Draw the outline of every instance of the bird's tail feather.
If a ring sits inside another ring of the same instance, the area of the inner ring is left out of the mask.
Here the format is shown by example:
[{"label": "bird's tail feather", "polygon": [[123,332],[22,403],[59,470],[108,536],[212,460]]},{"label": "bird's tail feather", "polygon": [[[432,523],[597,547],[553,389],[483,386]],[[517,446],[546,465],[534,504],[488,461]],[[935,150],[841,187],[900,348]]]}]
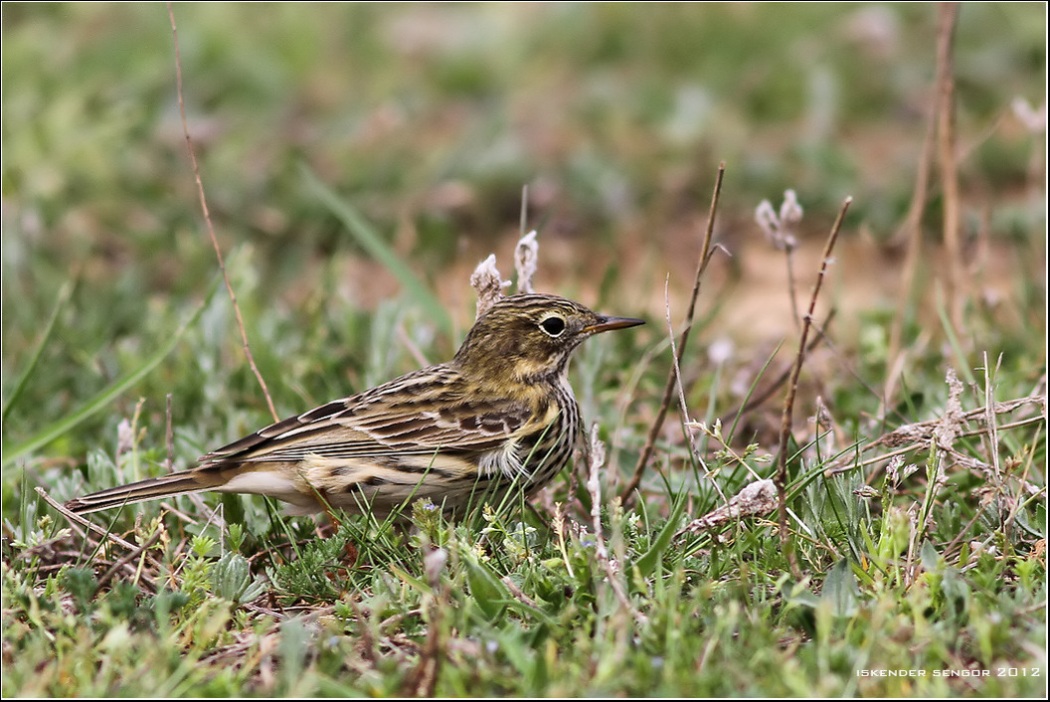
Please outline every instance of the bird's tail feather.
[{"label": "bird's tail feather", "polygon": [[208,480],[211,476],[200,471],[182,471],[156,478],[148,479],[104,490],[68,501],[65,506],[75,513],[85,514],[133,503],[216,488],[215,480]]}]

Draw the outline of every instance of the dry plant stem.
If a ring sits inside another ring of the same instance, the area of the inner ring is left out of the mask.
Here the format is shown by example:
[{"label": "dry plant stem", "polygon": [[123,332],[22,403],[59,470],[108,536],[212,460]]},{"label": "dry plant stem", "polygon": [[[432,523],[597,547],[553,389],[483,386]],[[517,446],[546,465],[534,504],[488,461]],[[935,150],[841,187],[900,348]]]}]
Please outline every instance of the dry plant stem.
[{"label": "dry plant stem", "polygon": [[[792,366],[788,364],[767,388],[751,397],[742,405],[732,411],[725,414],[726,419],[722,423],[727,424],[733,419],[753,410],[761,405],[778,391],[790,377]],[[831,308],[823,323],[817,326],[818,333],[809,343],[805,353],[810,353],[823,341],[827,338],[826,331],[837,313],[835,308]]]},{"label": "dry plant stem", "polygon": [[[895,457],[921,451],[928,452],[932,438],[932,428],[930,428],[928,434],[887,452],[853,463],[854,454],[851,450],[845,464],[840,460],[824,471],[825,476],[831,476],[871,466],[884,464]],[[1010,430],[1044,422],[1043,418],[1039,416],[998,425],[997,431]],[[948,454],[960,465],[969,468],[981,468],[975,460],[951,449]],[[957,438],[968,438],[978,436],[985,436],[987,429],[976,429],[959,433]],[[891,433],[864,447],[860,452],[865,452],[874,446],[886,444],[887,438],[895,435]],[[879,472],[874,470],[866,479],[866,483],[870,485]],[[940,419],[924,423],[927,427],[933,427]],[[986,408],[981,408],[977,411],[984,412]],[[982,470],[982,476],[987,472]]]},{"label": "dry plant stem", "polygon": [[520,236],[523,237],[527,234],[528,193],[528,184],[524,184],[522,188],[522,199],[520,217]]},{"label": "dry plant stem", "polygon": [[[959,555],[955,550],[962,541],[971,531],[976,523],[980,520],[983,515],[980,509],[973,516],[959,531],[954,538],[943,547],[939,549],[947,560],[950,554],[954,557]],[[966,567],[964,563],[956,559],[955,566],[960,568],[960,572],[964,572],[970,569]],[[971,567],[977,564],[973,563]]]},{"label": "dry plant stem", "polygon": [[937,66],[938,106],[938,152],[939,168],[943,191],[943,233],[948,263],[947,290],[952,324],[957,329],[961,327],[963,307],[963,263],[961,259],[959,185],[956,152],[953,63],[953,40],[959,9],[959,3],[945,2],[938,6]]},{"label": "dry plant stem", "polygon": [[394,330],[399,344],[406,348],[413,359],[421,367],[426,367],[432,365],[431,361],[427,358],[420,348],[415,344],[405,328],[402,322],[399,322]]},{"label": "dry plant stem", "polygon": [[538,251],[537,233],[534,229],[520,238],[516,246],[514,256],[517,281],[517,294],[534,293],[533,279],[537,271]]},{"label": "dry plant stem", "polygon": [[[1002,489],[1002,473],[998,453],[999,442],[998,429],[995,414],[992,408],[994,404],[994,394],[992,386],[993,370],[989,367],[987,350],[983,354],[985,377],[984,395],[986,411],[985,418],[990,445],[989,452],[992,462],[996,487]],[[1001,355],[995,370],[998,371],[1001,360]]]},{"label": "dry plant stem", "polygon": [[[922,248],[922,236],[921,221],[927,198],[937,119],[937,110],[935,106],[930,114],[919,161],[915,184],[909,209],[896,238],[906,235],[906,250],[898,288],[897,308],[891,327],[888,358],[895,358],[901,350],[905,314],[912,291]],[[886,403],[890,403],[896,380],[899,374],[892,374],[888,377],[885,393]]]},{"label": "dry plant stem", "polygon": [[717,528],[731,521],[768,513],[775,505],[777,497],[774,483],[767,479],[758,479],[744,487],[721,507],[715,509],[689,523],[676,534],[676,540],[687,533],[696,533]]},{"label": "dry plant stem", "polygon": [[470,284],[477,294],[476,309],[476,318],[479,318],[503,297],[503,288],[510,286],[510,281],[503,282],[496,264],[495,254],[490,254],[485,260],[478,264],[470,278]]},{"label": "dry plant stem", "polygon": [[[696,274],[675,363],[679,364],[685,351],[692,326],[703,273],[710,259],[714,225],[725,171],[725,163],[721,162],[719,166],[713,191],[709,213]],[[620,499],[625,508],[629,507],[653,452],[657,437],[665,420],[675,389],[677,376],[673,365],[669,373],[663,396],[658,414],[648,433],[646,443],[636,464],[632,476],[620,493]]]},{"label": "dry plant stem", "polygon": [[429,698],[434,696],[440,670],[442,658],[442,640],[441,631],[443,610],[436,594],[430,608],[430,620],[428,624],[427,634],[421,655],[421,659],[413,675],[410,688],[412,694],[417,697]]},{"label": "dry plant stem", "polygon": [[172,418],[173,414],[172,397],[172,393],[166,393],[166,410],[165,415],[166,419],[165,430],[165,443],[167,451],[166,470],[170,473],[174,468],[174,451],[173,428],[173,422]]},{"label": "dry plant stem", "polygon": [[260,385],[272,416],[275,422],[280,420],[267,386],[256,364],[250,348],[246,331],[235,293],[227,273],[221,249],[218,242],[207,204],[199,167],[189,130],[183,94],[181,60],[176,23],[171,2],[167,2],[167,7],[173,34],[176,70],[177,96],[181,120],[189,156],[191,161],[198,192],[199,200],[206,226],[229,297],[231,301],[242,342],[242,347],[250,367]]},{"label": "dry plant stem", "polygon": [[912,519],[909,530],[908,543],[907,551],[903,559],[901,570],[902,570],[902,584],[909,588],[913,585],[918,574],[915,559],[915,548],[916,544],[919,540],[917,527]]},{"label": "dry plant stem", "polygon": [[595,552],[596,557],[606,573],[606,577],[618,601],[635,619],[640,626],[646,625],[648,621],[647,617],[632,605],[618,575],[615,571],[610,560],[603,533],[601,521],[601,495],[599,470],[604,463],[604,451],[600,447],[597,437],[597,425],[593,425],[589,443],[592,447],[589,468],[589,478],[587,482],[587,487],[591,497],[591,513],[592,523],[596,543]]},{"label": "dry plant stem", "polygon": [[731,446],[725,436],[722,435],[720,431],[715,431],[701,423],[695,422],[688,423],[687,428],[700,431],[720,445],[728,458],[730,458],[750,475],[754,482],[761,479],[755,470],[750,466],[742,455]]},{"label": "dry plant stem", "polygon": [[[133,558],[143,553],[150,544],[140,547],[125,540],[65,508],[62,504],[56,501],[41,487],[35,487],[36,491],[46,503],[62,515],[73,525],[83,527],[96,534],[117,544],[131,552]],[[139,572],[139,580],[155,592],[156,588],[155,581],[146,574]],[[126,561],[118,561],[119,566],[123,567],[130,559]]]},{"label": "dry plant stem", "polygon": [[[683,424],[690,424],[688,408],[682,383],[679,363],[674,341],[674,331],[671,319],[669,291],[669,277],[665,282],[665,314],[671,347],[673,364],[673,370],[676,381],[677,392]],[[694,458],[703,470],[704,476],[710,480],[715,490],[722,499],[723,503],[728,505],[729,500],[716,481],[712,477],[696,443],[694,432],[687,430],[686,432],[692,454]]]},{"label": "dry plant stem", "polygon": [[[927,440],[932,434],[933,429],[941,419],[940,417],[918,423],[900,427],[882,436],[868,444],[868,448],[879,446],[887,446],[896,447],[914,443],[919,440]],[[995,403],[989,408],[984,406],[963,412],[962,418],[967,421],[987,421],[989,411],[999,414],[1009,413],[1027,405],[1043,404],[1046,398],[1040,394],[1031,395]],[[1011,423],[999,425],[999,430],[1030,424],[1036,421],[1046,421],[1042,414]],[[985,431],[985,429],[959,433],[960,437],[979,435]]]},{"label": "dry plant stem", "polygon": [[[896,238],[906,237],[906,251],[899,284],[896,314],[891,325],[888,358],[893,359],[897,358],[903,346],[903,332],[905,313],[912,293],[922,249],[922,235],[921,222],[928,195],[930,175],[941,112],[943,108],[939,93],[942,54],[938,44],[937,63],[937,75],[931,107],[927,121],[927,126],[920,155],[912,197],[908,212]],[[892,405],[896,384],[905,364],[901,361],[894,364],[894,370],[887,375],[884,393],[884,408]]]},{"label": "dry plant stem", "polygon": [[355,619],[360,625],[357,630],[360,643],[357,649],[363,658],[369,663],[374,665],[377,661],[376,653],[379,649],[369,626],[369,620],[361,609],[358,603],[354,597],[348,597],[343,599],[352,611]]},{"label": "dry plant stem", "polygon": [[798,307],[797,292],[797,286],[794,274],[794,263],[793,249],[788,246],[785,250],[786,265],[788,281],[788,289],[792,312],[792,316],[797,330],[801,332],[801,320]]},{"label": "dry plant stem", "polygon": [[112,533],[65,508],[65,506],[51,498],[42,487],[36,487],[35,490],[47,504],[53,508],[74,525],[78,525],[87,529],[129,550],[134,550],[139,547],[119,537]]},{"label": "dry plant stem", "polygon": [[794,577],[801,578],[801,574],[788,532],[788,513],[786,500],[787,472],[787,448],[791,429],[794,401],[797,394],[799,376],[806,356],[807,340],[810,329],[813,324],[816,302],[825,277],[831,255],[846,214],[852,201],[852,197],[847,197],[841,208],[827,240],[823,253],[821,267],[811,295],[808,311],[804,319],[796,360],[789,380],[788,391],[782,414],[779,440],[778,463],[775,478],[778,496],[777,502],[779,531],[782,550],[786,555]]},{"label": "dry plant stem", "polygon": [[[162,532],[159,528],[149,539],[134,550],[129,552],[116,561],[102,577],[98,579],[97,586],[99,589],[103,588],[108,581],[124,566],[137,558],[144,557],[146,550],[152,547],[161,537]],[[141,572],[141,568],[137,572]]]},{"label": "dry plant stem", "polygon": [[537,603],[526,595],[509,576],[502,576],[501,581],[507,588],[511,595],[520,602],[531,608],[539,610],[541,609]]},{"label": "dry plant stem", "polygon": [[158,504],[165,512],[169,513],[184,523],[190,525],[198,524],[198,520],[179,510],[175,505],[168,501],[162,501]]}]

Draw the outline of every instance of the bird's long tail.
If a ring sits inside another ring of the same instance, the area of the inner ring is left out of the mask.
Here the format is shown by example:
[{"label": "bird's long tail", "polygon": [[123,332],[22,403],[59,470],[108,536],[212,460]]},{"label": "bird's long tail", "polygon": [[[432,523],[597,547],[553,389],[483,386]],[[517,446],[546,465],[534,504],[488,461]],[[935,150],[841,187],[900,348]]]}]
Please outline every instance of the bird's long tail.
[{"label": "bird's long tail", "polygon": [[140,481],[104,490],[70,500],[64,506],[76,513],[85,514],[148,500],[213,489],[223,482],[219,475],[201,470],[190,470],[173,473],[165,476]]}]

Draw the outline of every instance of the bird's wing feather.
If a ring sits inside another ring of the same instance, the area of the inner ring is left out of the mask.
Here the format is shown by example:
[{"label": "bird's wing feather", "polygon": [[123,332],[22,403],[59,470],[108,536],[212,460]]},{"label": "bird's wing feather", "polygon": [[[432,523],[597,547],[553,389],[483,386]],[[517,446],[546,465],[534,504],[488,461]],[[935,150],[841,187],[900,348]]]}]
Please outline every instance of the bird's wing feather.
[{"label": "bird's wing feather", "polygon": [[466,451],[487,451],[497,448],[525,426],[531,413],[525,402],[505,399],[486,399],[467,392],[468,385],[456,369],[443,365],[412,373],[356,396],[334,401],[298,416],[283,420],[206,455],[200,459],[201,467],[218,467],[236,463],[281,461],[292,462],[314,457],[345,459],[432,453],[439,449]]}]

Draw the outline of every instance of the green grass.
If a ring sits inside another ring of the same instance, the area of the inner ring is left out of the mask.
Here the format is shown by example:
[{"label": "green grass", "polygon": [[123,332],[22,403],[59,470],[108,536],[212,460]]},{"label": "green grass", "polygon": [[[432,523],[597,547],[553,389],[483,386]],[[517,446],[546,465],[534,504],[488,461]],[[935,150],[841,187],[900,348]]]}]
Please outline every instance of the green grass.
[{"label": "green grass", "polygon": [[[855,197],[841,243],[889,240],[908,209],[933,66],[934,6],[812,5],[294,6],[176,5],[188,107],[207,194],[256,360],[282,416],[299,412],[452,355],[473,316],[469,271],[492,250],[506,273],[518,231],[522,184],[530,185],[529,226],[540,229],[540,289],[575,297],[606,312],[648,318],[648,326],[588,342],[573,359],[572,380],[586,422],[597,422],[608,457],[601,470],[601,532],[611,563],[600,556],[582,460],[536,500],[452,522],[417,504],[408,530],[359,516],[323,528],[258,497],[201,495],[92,515],[93,522],[133,547],[75,528],[38,496],[37,487],[59,500],[175,468],[270,421],[203,230],[177,115],[170,30],[163,5],[3,5],[3,480],[3,695],[8,696],[388,696],[1039,696],[1046,691],[1046,336],[1044,134],[1031,135],[1010,115],[1010,100],[1045,95],[1045,9],[1035,4],[963,6],[956,45],[964,222],[971,267],[963,324],[952,327],[938,279],[941,194],[936,180],[924,221],[926,256],[904,316],[906,359],[898,390],[883,413],[878,394],[896,362],[888,348],[895,298],[871,291],[860,309],[847,302],[866,270],[897,281],[899,258],[841,256],[823,295],[845,310],[804,366],[789,456],[789,537],[802,573],[792,577],[772,510],[697,533],[682,530],[753,480],[772,475],[783,388],[755,410],[733,412],[779,373],[797,342],[740,312],[774,269],[755,265],[753,207],[794,187],[806,209],[801,248],[819,246],[845,193]],[[717,161],[728,163],[717,237],[734,255],[710,271],[682,371],[690,419],[704,421],[695,457],[674,406],[636,501],[626,509],[615,500],[646,440],[670,365],[662,291],[669,270],[677,329]],[[962,381],[961,419],[947,423],[950,367]],[[987,400],[1012,404],[988,431]],[[724,358],[709,351],[724,336],[735,344]],[[814,272],[797,262],[803,299]],[[829,414],[814,424],[818,395]]]}]

